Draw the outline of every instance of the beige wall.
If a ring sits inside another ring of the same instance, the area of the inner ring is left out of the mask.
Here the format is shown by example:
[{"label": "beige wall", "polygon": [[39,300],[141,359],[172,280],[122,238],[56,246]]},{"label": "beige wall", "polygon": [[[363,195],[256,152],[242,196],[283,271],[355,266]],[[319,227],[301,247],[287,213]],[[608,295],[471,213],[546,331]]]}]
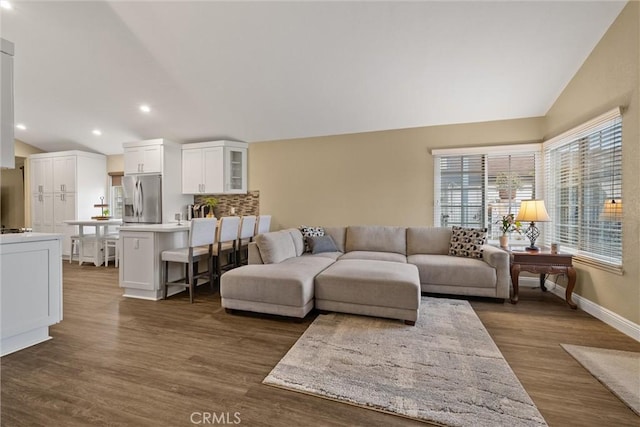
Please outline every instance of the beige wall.
[{"label": "beige wall", "polygon": [[640,173],[640,90],[639,86],[640,64],[640,4],[632,0],[624,9],[586,61],[547,113],[545,135],[551,137],[617,106],[625,106],[627,110],[623,114],[623,196],[624,215],[623,228],[624,275],[620,276],[584,266],[579,266],[576,293],[614,312],[635,323],[640,325]]},{"label": "beige wall", "polygon": [[23,166],[24,158],[18,157],[16,160],[14,169],[2,169],[0,173],[0,222],[3,227],[12,228],[24,227],[25,211],[24,201],[23,170],[19,168]]},{"label": "beige wall", "polygon": [[360,224],[404,225],[431,225],[433,221],[433,159],[429,151],[435,148],[475,146],[493,144],[509,144],[539,141],[543,134],[543,118],[526,119],[418,128],[249,144],[249,188],[261,191],[260,212],[273,215],[272,229],[302,225],[337,225]]},{"label": "beige wall", "polygon": [[15,146],[15,157],[27,157],[32,154],[36,154],[44,151],[23,142],[19,140],[14,140]]},{"label": "beige wall", "polygon": [[122,153],[118,155],[107,155],[107,173],[112,172],[124,172],[124,158]]},{"label": "beige wall", "polygon": [[24,189],[27,190],[23,193],[24,201],[24,210],[22,211],[24,216],[24,227],[31,227],[31,202],[30,198],[25,196],[30,194],[29,190],[30,186],[30,173],[28,157],[29,155],[43,152],[44,151],[18,140],[15,140],[15,157],[23,157],[27,159],[24,162]]}]

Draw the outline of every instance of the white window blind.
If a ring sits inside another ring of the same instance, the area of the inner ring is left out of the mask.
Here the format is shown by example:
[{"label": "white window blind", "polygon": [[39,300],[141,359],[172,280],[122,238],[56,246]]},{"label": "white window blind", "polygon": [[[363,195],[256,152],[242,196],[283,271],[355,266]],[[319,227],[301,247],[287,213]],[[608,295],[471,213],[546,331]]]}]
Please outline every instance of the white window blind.
[{"label": "white window blind", "polygon": [[[536,143],[527,145],[484,147],[480,153],[478,148],[443,150],[434,150],[435,187],[434,222],[436,226],[450,226],[455,225],[473,227],[487,227],[489,238],[496,241],[501,234],[499,222],[503,216],[512,213],[516,216],[521,200],[536,198],[538,184],[536,171],[539,166],[541,145]],[[462,154],[460,150],[469,151],[468,155]]]},{"label": "white window blind", "polygon": [[439,156],[435,158],[437,174],[436,179],[438,186],[435,190],[438,202],[436,202],[435,221],[443,226],[450,226],[455,225],[469,227],[477,227],[484,226],[485,222],[484,208],[485,204],[485,167],[483,155],[457,156]]},{"label": "white window blind", "polygon": [[543,240],[547,245],[553,242],[559,243],[563,249],[574,253],[578,260],[616,272],[622,272],[622,126],[620,110],[616,109],[577,128],[547,142],[543,146],[545,177],[545,199],[552,222],[547,224]]}]

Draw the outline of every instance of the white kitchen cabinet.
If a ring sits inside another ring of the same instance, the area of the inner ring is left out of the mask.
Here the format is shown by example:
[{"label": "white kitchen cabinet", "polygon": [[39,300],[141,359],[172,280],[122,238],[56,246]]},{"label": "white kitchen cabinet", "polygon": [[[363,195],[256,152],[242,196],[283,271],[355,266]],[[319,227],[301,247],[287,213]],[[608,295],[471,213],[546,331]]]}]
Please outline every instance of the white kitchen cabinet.
[{"label": "white kitchen cabinet", "polygon": [[76,168],[77,156],[73,155],[51,156],[39,154],[36,156],[31,156],[30,168],[31,172],[31,193],[70,192],[76,192]]},{"label": "white kitchen cabinet", "polygon": [[153,145],[145,145],[129,147],[124,148],[124,170],[125,174],[158,173],[162,173],[162,145],[160,142]]},{"label": "white kitchen cabinet", "polygon": [[64,156],[52,158],[53,162],[52,168],[53,170],[53,192],[76,192],[76,168],[77,156],[71,155],[73,156]]},{"label": "white kitchen cabinet", "polygon": [[[163,250],[188,246],[188,225],[164,224],[141,224],[139,225],[129,225],[121,227],[119,232],[121,245],[119,275],[119,283],[124,291],[123,296],[127,297],[154,300],[162,299],[163,295],[164,272],[161,256]],[[170,263],[169,268],[169,281],[175,280],[184,277],[184,268],[182,264]],[[171,285],[168,291],[168,296],[183,291],[184,287]]]},{"label": "white kitchen cabinet", "polygon": [[50,339],[48,327],[61,321],[63,316],[62,279],[62,269],[60,252],[61,244],[59,235],[34,233],[0,235],[0,257],[2,261],[0,272],[0,335],[1,339],[0,348],[2,356]]},{"label": "white kitchen cabinet", "polygon": [[224,154],[224,193],[241,193],[243,194],[247,192],[247,148],[225,147]]},{"label": "white kitchen cabinet", "polygon": [[246,193],[247,189],[247,144],[242,142],[226,141],[214,141],[182,145],[182,192],[186,194],[223,194]]},{"label": "white kitchen cabinet", "polygon": [[62,245],[62,253],[65,257],[70,256],[71,244],[71,236],[76,234],[76,227],[64,223],[65,220],[71,219],[75,216],[77,211],[76,200],[76,193],[55,193],[53,197],[53,232],[63,234]]},{"label": "white kitchen cabinet", "polygon": [[32,228],[35,232],[52,233],[54,230],[54,216],[53,193],[37,193],[32,196],[31,208]]},{"label": "white kitchen cabinet", "polygon": [[120,287],[129,288],[148,291],[154,291],[157,271],[155,267],[154,238],[154,233],[147,233],[127,232],[121,234],[120,240],[121,244],[120,255],[122,259],[128,260],[120,264]]},{"label": "white kitchen cabinet", "polygon": [[220,168],[212,165],[221,165],[224,157],[224,147],[206,147],[204,148],[182,149],[182,156],[183,173],[182,184],[182,192],[185,194],[208,194],[220,192],[224,185],[223,176],[220,172]]},{"label": "white kitchen cabinet", "polygon": [[50,193],[54,191],[53,182],[53,158],[49,157],[38,157],[30,156],[30,165],[31,175],[30,179],[31,183],[31,190],[32,194],[39,193]]},{"label": "white kitchen cabinet", "polygon": [[62,255],[66,257],[70,255],[70,236],[78,232],[77,226],[71,226],[64,223],[65,220],[87,219],[100,213],[93,205],[100,202],[100,197],[108,197],[107,188],[106,155],[76,151],[59,152],[34,154],[29,157],[31,200],[31,221],[34,232],[55,232],[63,235]]},{"label": "white kitchen cabinet", "polygon": [[0,110],[2,113],[0,116],[0,167],[5,168],[15,168],[14,117],[13,63],[14,49],[14,44],[4,39],[0,39]]}]

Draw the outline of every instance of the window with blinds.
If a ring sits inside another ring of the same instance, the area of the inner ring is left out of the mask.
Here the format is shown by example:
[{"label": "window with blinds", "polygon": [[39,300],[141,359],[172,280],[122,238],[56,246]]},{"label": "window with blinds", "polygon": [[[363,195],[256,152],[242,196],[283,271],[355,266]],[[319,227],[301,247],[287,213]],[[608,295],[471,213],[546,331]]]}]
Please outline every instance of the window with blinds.
[{"label": "window with blinds", "polygon": [[545,196],[548,211],[553,221],[546,225],[544,243],[558,242],[564,250],[574,252],[578,260],[621,273],[622,261],[622,125],[619,108],[608,113],[545,143],[543,151],[545,175]]},{"label": "window with blinds", "polygon": [[[503,216],[511,213],[517,215],[521,200],[533,199],[536,195],[536,169],[539,165],[540,143],[516,146],[483,147],[481,152],[460,155],[460,149],[444,150],[434,150],[435,182],[434,224],[440,226],[488,227],[488,239],[497,240],[501,234],[500,223]],[[479,149],[465,149],[465,151],[479,151]]]},{"label": "window with blinds", "polygon": [[485,185],[485,166],[484,155],[471,155],[469,156],[450,156],[436,157],[436,167],[439,172],[438,177],[439,187],[435,190],[440,203],[436,203],[436,219],[443,226],[451,226],[455,225],[469,227],[479,227],[485,225],[485,215],[484,211],[486,190]]}]

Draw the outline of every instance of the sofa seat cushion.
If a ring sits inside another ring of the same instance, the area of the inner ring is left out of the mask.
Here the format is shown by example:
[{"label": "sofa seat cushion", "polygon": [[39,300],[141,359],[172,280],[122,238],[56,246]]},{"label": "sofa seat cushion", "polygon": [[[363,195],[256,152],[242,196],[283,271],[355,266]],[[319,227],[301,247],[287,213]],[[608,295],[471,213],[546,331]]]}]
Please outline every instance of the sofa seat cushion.
[{"label": "sofa seat cushion", "polygon": [[418,272],[416,267],[411,264],[369,260],[341,260],[336,262],[318,275],[315,280],[315,292],[316,300],[327,300],[364,305],[379,306],[407,309],[418,309],[420,301],[420,288]]},{"label": "sofa seat cushion", "polygon": [[481,287],[492,288],[496,286],[497,277],[496,270],[481,259],[469,258],[444,255],[423,255],[411,255],[407,257],[408,263],[415,265],[418,269],[421,283],[437,285],[448,285],[470,287]]},{"label": "sofa seat cushion", "polygon": [[276,264],[260,264],[243,266],[229,271],[222,275],[221,279],[220,292],[222,298],[232,299],[299,307],[307,304],[314,298],[314,277],[335,261],[327,257],[306,256],[301,257],[291,258]]},{"label": "sofa seat cushion", "polygon": [[360,251],[353,251],[345,254],[340,257],[341,260],[373,260],[394,262],[403,263],[407,263],[407,259],[405,255],[389,252]]},{"label": "sofa seat cushion", "polygon": [[343,252],[323,252],[321,253],[316,254],[306,253],[301,256],[304,257],[321,257],[328,258],[334,261],[338,260],[343,254]]}]

